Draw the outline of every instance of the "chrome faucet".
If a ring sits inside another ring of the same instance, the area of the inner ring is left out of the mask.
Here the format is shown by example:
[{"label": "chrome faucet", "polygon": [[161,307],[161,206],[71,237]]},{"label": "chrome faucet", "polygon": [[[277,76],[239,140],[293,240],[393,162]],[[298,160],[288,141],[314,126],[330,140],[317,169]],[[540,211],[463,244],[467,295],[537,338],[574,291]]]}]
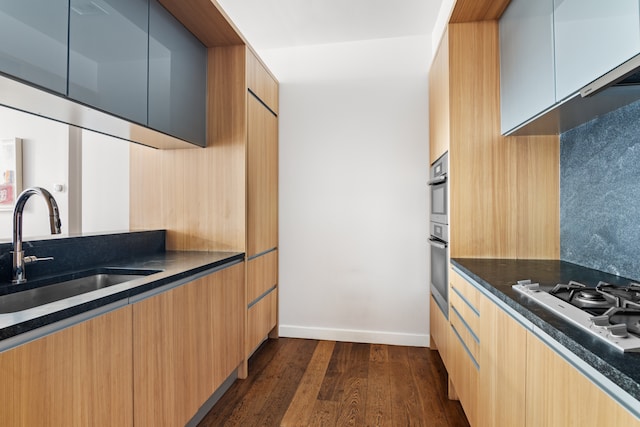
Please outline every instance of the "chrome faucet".
[{"label": "chrome faucet", "polygon": [[44,198],[48,208],[51,234],[61,234],[61,223],[57,203],[52,195],[45,189],[38,187],[32,187],[23,191],[18,197],[16,201],[13,216],[13,270],[12,283],[17,284],[25,283],[27,281],[25,273],[25,264],[45,260],[52,260],[52,257],[40,258],[33,256],[29,256],[25,257],[22,247],[22,221],[23,211],[27,201],[31,196],[36,194],[40,195]]}]

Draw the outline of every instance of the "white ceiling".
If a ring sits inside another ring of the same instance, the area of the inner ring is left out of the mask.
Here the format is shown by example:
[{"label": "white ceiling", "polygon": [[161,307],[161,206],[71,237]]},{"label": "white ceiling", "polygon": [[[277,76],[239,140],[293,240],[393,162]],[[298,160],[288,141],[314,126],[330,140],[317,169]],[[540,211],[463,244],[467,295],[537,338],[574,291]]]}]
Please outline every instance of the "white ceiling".
[{"label": "white ceiling", "polygon": [[442,0],[244,0],[217,0],[252,46],[258,50],[299,46],[336,43],[424,35],[431,35]]}]

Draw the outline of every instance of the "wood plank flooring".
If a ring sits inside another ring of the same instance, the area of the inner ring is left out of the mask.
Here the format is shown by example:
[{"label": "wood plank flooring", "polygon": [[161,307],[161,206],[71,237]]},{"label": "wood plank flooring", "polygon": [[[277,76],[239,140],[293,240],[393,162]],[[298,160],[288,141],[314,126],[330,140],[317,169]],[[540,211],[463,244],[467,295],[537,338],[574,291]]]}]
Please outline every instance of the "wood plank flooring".
[{"label": "wood plank flooring", "polygon": [[340,426],[431,426],[444,427],[469,425],[459,402],[447,400],[446,371],[437,352],[423,348],[282,338],[266,341],[250,359],[248,379],[237,380],[200,423],[198,427],[237,426],[241,427]]}]

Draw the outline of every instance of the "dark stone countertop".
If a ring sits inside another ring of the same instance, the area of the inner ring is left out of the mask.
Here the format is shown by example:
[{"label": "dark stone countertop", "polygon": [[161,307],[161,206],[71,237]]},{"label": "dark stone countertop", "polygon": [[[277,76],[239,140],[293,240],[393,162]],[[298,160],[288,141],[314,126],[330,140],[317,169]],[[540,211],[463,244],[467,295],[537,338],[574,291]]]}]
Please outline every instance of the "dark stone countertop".
[{"label": "dark stone countertop", "polygon": [[[190,277],[209,270],[244,260],[244,253],[234,252],[210,252],[164,251],[137,256],[129,256],[126,261],[112,262],[92,265],[92,268],[117,268],[162,270],[161,272],[127,282],[111,286],[84,294],[14,313],[0,314],[0,342],[19,335],[117,302],[121,302],[123,306],[129,303],[129,298],[140,294]],[[0,283],[0,288],[9,284]]]},{"label": "dark stone countertop", "polygon": [[451,259],[452,264],[471,278],[493,295],[521,315],[614,383],[634,398],[640,401],[640,353],[623,353],[610,346],[603,341],[582,330],[513,290],[512,286],[519,280],[530,279],[549,289],[559,283],[568,283],[571,279],[589,286],[595,286],[600,281],[626,286],[632,280],[562,261],[554,260],[469,259],[465,258]]}]

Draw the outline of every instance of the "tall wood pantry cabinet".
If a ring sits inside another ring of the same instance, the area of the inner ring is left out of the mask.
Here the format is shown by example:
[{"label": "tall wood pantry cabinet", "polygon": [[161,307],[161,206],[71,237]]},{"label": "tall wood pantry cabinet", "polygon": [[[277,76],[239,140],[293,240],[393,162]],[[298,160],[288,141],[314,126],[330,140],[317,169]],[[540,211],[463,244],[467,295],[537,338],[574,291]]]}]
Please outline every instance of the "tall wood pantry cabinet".
[{"label": "tall wood pantry cabinet", "polygon": [[[277,284],[278,270],[278,125],[278,84],[249,49],[247,55],[247,229],[247,297],[246,301],[248,309],[246,348],[248,357],[277,324],[278,296]],[[277,336],[277,332],[273,331],[272,336]]]},{"label": "tall wood pantry cabinet", "polygon": [[[167,250],[238,251],[246,253],[246,282],[242,293],[245,303],[244,324],[245,360],[268,335],[276,336],[278,298],[277,285],[278,214],[277,207],[278,184],[278,83],[247,44],[226,45],[208,48],[207,147],[178,150],[155,150],[132,144],[130,154],[130,222],[133,229],[167,229]],[[238,374],[246,376],[246,362]]]}]

